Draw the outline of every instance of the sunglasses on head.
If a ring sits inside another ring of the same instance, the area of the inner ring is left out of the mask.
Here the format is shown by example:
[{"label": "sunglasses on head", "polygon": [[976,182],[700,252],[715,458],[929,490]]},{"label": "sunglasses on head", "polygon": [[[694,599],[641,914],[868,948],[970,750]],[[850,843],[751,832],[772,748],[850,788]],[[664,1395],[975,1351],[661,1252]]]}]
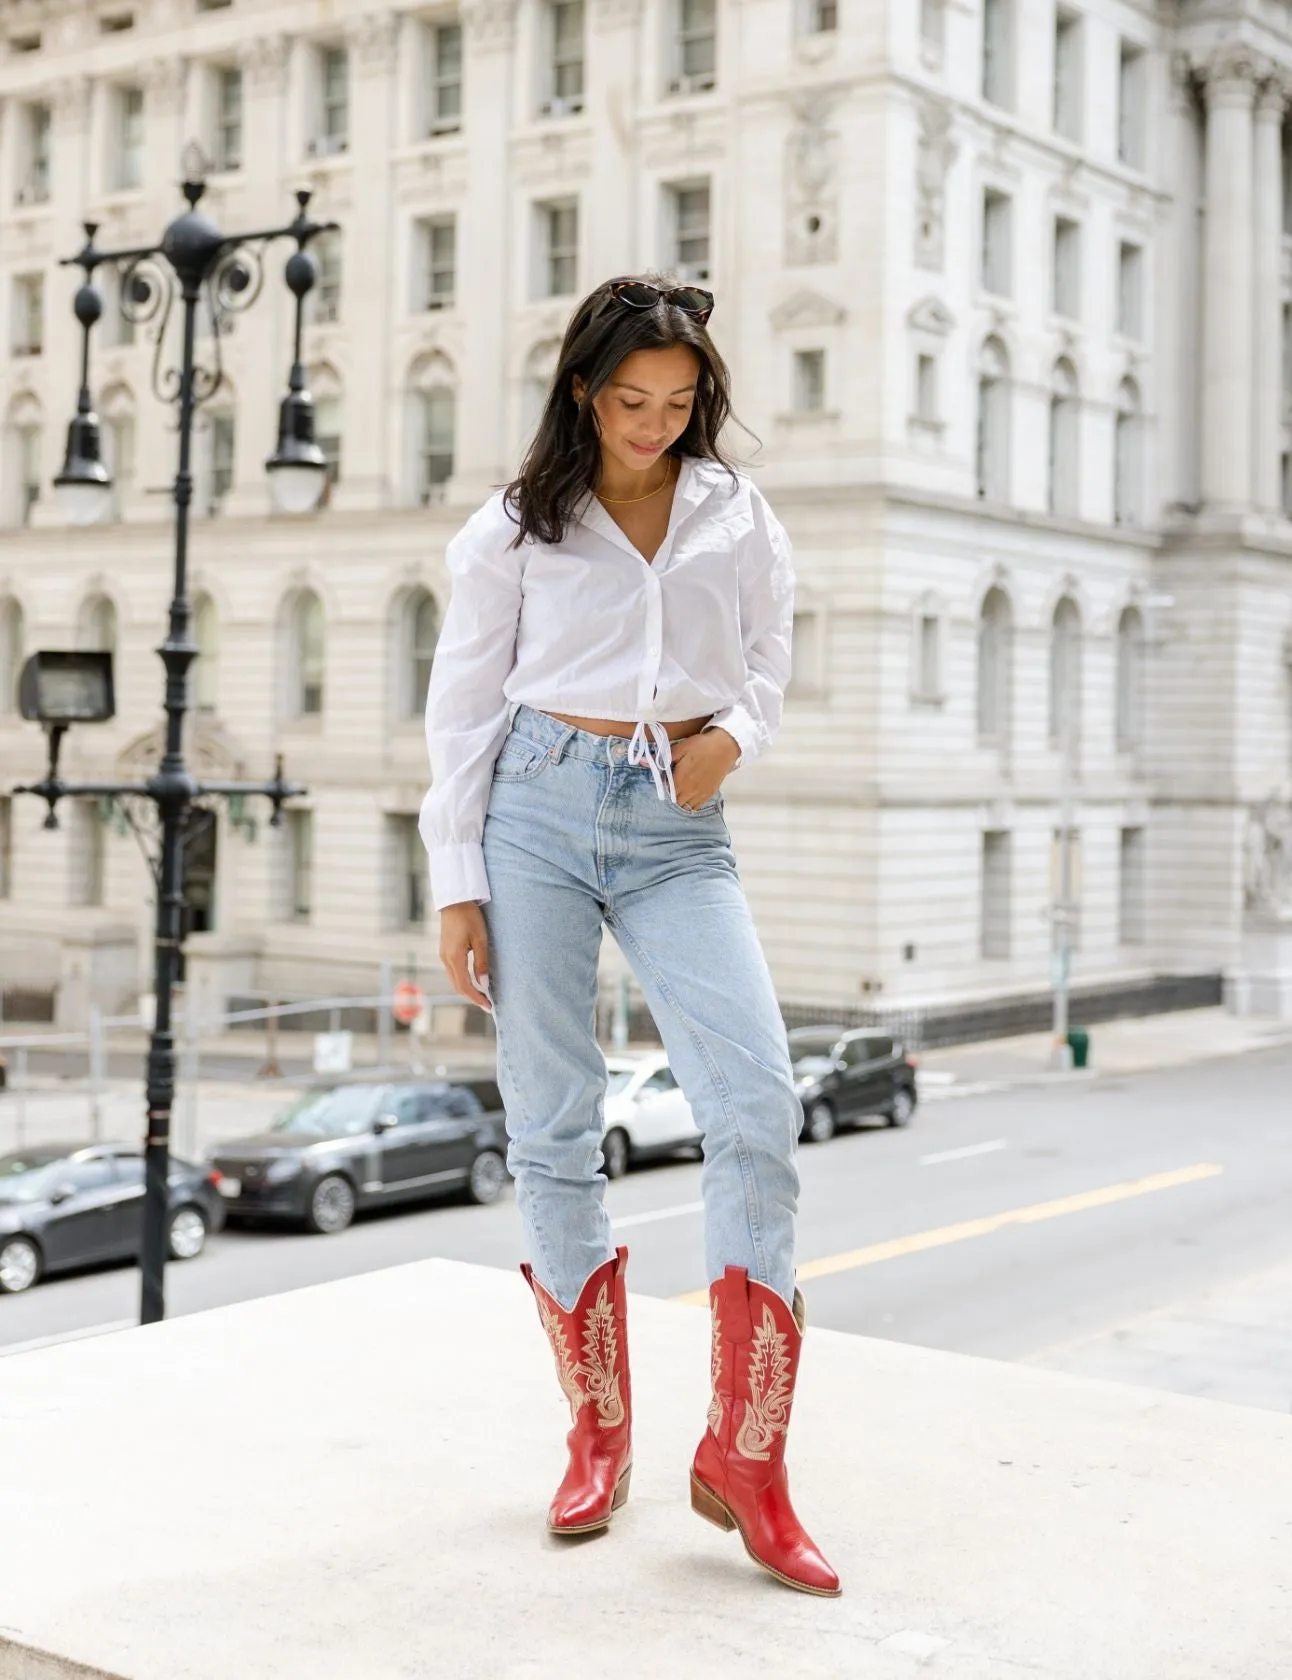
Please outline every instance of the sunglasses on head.
[{"label": "sunglasses on head", "polygon": [[615,301],[633,309],[650,309],[663,302],[695,317],[700,325],[706,324],[715,306],[714,294],[699,287],[689,286],[663,288],[641,281],[629,279],[611,282],[608,288],[610,297]]}]

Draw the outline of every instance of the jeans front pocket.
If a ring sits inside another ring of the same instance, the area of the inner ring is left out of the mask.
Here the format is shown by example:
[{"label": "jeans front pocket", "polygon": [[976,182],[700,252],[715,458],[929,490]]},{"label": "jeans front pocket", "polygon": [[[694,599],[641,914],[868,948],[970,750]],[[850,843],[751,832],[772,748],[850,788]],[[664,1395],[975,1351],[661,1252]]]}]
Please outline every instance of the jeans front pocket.
[{"label": "jeans front pocket", "polygon": [[513,733],[506,739],[495,763],[493,780],[505,783],[524,783],[534,779],[554,761],[546,748],[525,736]]}]

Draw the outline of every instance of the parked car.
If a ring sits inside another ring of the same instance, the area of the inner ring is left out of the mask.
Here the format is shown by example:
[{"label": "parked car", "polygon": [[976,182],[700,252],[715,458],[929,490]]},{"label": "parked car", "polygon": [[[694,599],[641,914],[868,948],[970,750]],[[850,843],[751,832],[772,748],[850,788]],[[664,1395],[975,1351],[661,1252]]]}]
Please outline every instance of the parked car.
[{"label": "parked car", "polygon": [[604,1172],[608,1179],[618,1178],[634,1163],[699,1145],[702,1139],[689,1105],[669,1067],[666,1054],[662,1051],[636,1056],[607,1056],[608,1081],[604,1104],[605,1130],[602,1146]]},{"label": "parked car", "polygon": [[[48,1274],[101,1262],[138,1259],[141,1247],[145,1165],[139,1149],[118,1143],[83,1147],[71,1144],[41,1146],[0,1155],[0,1293],[22,1293]],[[172,1259],[193,1259],[203,1251],[209,1233],[223,1228],[225,1209],[217,1190],[215,1170],[170,1157],[168,1245]]]},{"label": "parked car", "polygon": [[498,1086],[492,1079],[465,1076],[424,1082],[348,1084],[307,1092],[282,1111],[267,1132],[225,1141],[210,1153],[231,1223],[255,1221],[302,1223],[316,1233],[333,1234],[346,1229],[360,1210],[461,1192],[480,1205],[496,1202],[507,1181],[505,1120]]},{"label": "parked car", "polygon": [[811,1142],[826,1142],[840,1126],[850,1126],[869,1116],[883,1116],[891,1126],[907,1125],[915,1110],[917,1101],[915,1065],[898,1042],[886,1034],[869,1029],[847,1030],[840,1027],[825,1026],[795,1029],[788,1034],[796,1087],[805,1114],[801,1136]]}]

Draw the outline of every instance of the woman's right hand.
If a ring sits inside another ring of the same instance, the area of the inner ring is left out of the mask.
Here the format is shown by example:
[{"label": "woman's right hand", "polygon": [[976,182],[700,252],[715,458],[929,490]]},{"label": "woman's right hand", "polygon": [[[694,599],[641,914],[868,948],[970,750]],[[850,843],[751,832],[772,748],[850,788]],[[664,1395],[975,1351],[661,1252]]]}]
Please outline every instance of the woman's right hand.
[{"label": "woman's right hand", "polygon": [[440,913],[440,958],[458,994],[487,1012],[492,1010],[491,1000],[472,983],[467,957],[473,954],[475,975],[487,985],[489,981],[488,950],[488,934],[481,905],[474,900],[445,906]]}]

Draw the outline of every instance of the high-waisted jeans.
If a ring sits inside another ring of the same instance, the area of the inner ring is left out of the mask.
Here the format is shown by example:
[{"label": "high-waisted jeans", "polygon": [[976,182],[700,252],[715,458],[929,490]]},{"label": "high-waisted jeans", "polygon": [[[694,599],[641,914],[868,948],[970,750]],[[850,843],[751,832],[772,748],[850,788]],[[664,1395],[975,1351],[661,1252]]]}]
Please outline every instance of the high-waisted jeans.
[{"label": "high-waisted jeans", "polygon": [[794,1088],[784,1023],[737,871],[720,795],[693,813],[660,796],[650,766],[628,763],[628,740],[582,731],[522,705],[497,760],[482,843],[492,898],[485,904],[501,1085],[510,1136],[509,1160],[536,1276],[565,1309],[572,1308],[583,1282],[614,1252],[600,1169],[606,1065],[595,1035],[598,954],[604,925],[610,928],[633,970],[660,1030],[669,1061],[703,1136],[707,1269],[712,1281],[734,1264],[790,1301],[794,1290],[794,1226],[799,1183],[795,1157],[802,1112]]}]

